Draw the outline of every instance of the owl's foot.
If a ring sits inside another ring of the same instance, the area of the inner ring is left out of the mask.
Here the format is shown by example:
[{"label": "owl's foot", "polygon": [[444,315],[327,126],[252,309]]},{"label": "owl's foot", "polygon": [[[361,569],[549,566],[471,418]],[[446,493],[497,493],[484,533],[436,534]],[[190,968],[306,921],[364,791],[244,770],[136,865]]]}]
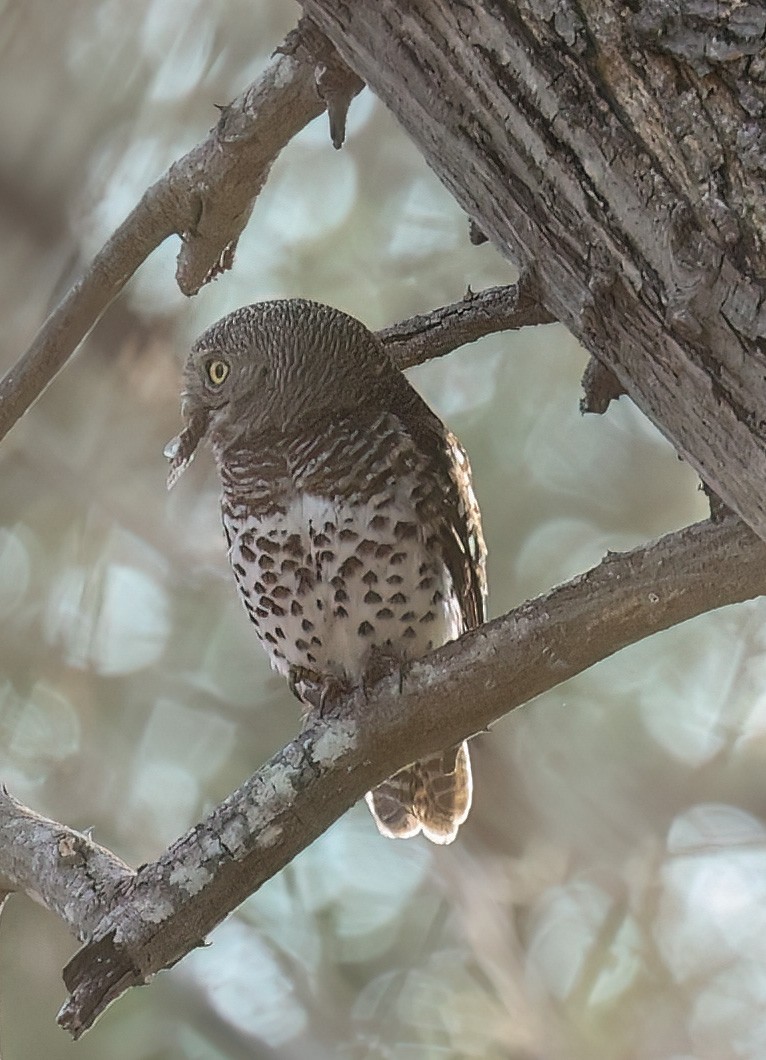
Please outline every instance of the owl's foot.
[{"label": "owl's foot", "polygon": [[290,665],[287,676],[288,686],[292,694],[305,706],[304,696],[300,690],[299,685],[304,684],[312,684],[318,679],[318,675],[313,671],[306,667],[298,665]]},{"label": "owl's foot", "polygon": [[379,681],[394,674],[398,674],[399,684],[399,690],[401,694],[404,676],[408,664],[403,660],[393,647],[373,645],[370,650],[366,660],[362,680],[362,687],[366,695],[371,688]]},{"label": "owl's foot", "polygon": [[316,709],[322,717],[326,710],[352,690],[352,686],[348,679],[333,674],[321,673],[303,666],[291,666],[288,673],[288,683],[291,690],[306,709],[307,719],[310,712]]},{"label": "owl's foot", "polygon": [[348,679],[340,678],[333,675],[326,675],[322,678],[318,705],[318,709],[320,716],[324,716],[325,710],[333,705],[350,693],[353,687],[351,683]]}]

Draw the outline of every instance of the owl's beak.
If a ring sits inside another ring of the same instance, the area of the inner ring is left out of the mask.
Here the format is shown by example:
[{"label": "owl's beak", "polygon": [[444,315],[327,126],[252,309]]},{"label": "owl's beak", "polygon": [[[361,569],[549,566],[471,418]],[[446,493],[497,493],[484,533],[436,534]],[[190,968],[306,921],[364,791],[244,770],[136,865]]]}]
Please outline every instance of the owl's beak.
[{"label": "owl's beak", "polygon": [[168,472],[167,487],[169,491],[192,460],[199,444],[206,432],[209,420],[209,411],[197,410],[187,420],[187,424],[182,431],[167,444],[163,451],[170,464]]}]

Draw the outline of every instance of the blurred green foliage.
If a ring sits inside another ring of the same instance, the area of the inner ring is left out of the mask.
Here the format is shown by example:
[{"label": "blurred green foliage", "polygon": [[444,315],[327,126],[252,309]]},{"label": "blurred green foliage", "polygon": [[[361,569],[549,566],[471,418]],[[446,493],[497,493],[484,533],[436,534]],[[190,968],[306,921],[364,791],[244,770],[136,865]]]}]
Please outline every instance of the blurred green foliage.
[{"label": "blurred green foliage", "polygon": [[[763,605],[755,603],[704,617],[624,652],[513,714],[476,742],[477,803],[455,846],[384,842],[358,806],[218,929],[209,946],[118,1003],[76,1048],[53,1023],[64,992],[59,973],[76,946],[55,918],[20,897],[11,900],[0,928],[0,1027],[5,1060],[69,1057],[156,1060],[270,1057],[313,1058],[712,1058],[766,1056],[765,839],[759,786],[766,748]],[[466,219],[383,108],[366,92],[352,105],[347,147],[333,152],[321,117],[286,149],[256,207],[232,272],[189,302],[174,287],[172,241],[147,263],[77,356],[0,448],[0,779],[36,810],[85,829],[134,865],[154,857],[297,731],[299,713],[282,681],[270,673],[233,590],[218,520],[216,480],[203,454],[171,495],[166,495],[163,444],[177,431],[179,368],[190,339],[220,315],[249,300],[298,295],[331,302],[378,327],[516,275],[490,247],[469,244]],[[300,9],[274,0],[70,0],[6,0],[0,4],[0,235],[1,367],[11,366],[55,302],[147,186],[215,121],[214,103],[225,103],[261,70]],[[422,393],[460,435],[470,451],[490,549],[491,609],[496,614],[597,562],[607,549],[627,548],[705,515],[695,476],[625,398],[600,418],[578,415],[578,385],[586,357],[562,327],[552,326],[491,338],[410,373]]]}]

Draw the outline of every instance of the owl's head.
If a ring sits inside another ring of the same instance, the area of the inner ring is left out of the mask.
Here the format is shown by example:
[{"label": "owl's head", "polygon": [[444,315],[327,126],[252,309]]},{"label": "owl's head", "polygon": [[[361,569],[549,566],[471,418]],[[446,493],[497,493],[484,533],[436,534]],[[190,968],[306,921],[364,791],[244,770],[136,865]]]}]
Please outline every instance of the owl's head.
[{"label": "owl's head", "polygon": [[258,303],[238,309],[208,328],[195,343],[185,365],[182,410],[185,426],[180,435],[169,443],[164,452],[170,461],[168,484],[170,488],[191,460],[200,442],[207,437],[220,452],[248,438],[253,444],[304,423],[309,430],[312,422],[330,414],[340,414],[369,399],[394,368],[376,337],[359,321],[329,306],[300,299]]}]

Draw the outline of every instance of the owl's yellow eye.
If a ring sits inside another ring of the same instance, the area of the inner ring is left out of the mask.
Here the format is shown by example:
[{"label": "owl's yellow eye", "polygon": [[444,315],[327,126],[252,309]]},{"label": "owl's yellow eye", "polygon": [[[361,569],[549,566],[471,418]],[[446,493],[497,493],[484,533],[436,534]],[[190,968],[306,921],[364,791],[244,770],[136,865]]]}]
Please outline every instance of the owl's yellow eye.
[{"label": "owl's yellow eye", "polygon": [[207,363],[206,368],[207,373],[210,380],[215,386],[220,386],[228,376],[230,369],[229,365],[225,361],[219,360],[212,360]]}]

